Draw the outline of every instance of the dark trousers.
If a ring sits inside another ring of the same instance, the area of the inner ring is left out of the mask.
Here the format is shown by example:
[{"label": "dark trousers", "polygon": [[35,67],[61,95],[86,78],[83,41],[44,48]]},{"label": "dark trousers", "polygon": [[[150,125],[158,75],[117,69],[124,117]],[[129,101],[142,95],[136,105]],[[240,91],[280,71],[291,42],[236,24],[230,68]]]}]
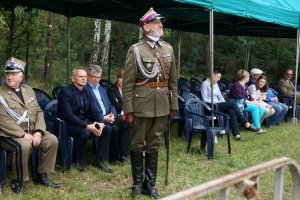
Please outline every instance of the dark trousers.
[{"label": "dark trousers", "polygon": [[238,124],[238,120],[242,122],[243,125],[247,123],[247,120],[240,111],[240,110],[235,102],[229,101],[225,102],[217,103],[218,104],[219,112],[225,113],[229,115],[230,119],[229,120],[230,126],[232,130],[233,134],[233,136],[239,135],[240,133]]},{"label": "dark trousers", "polygon": [[110,139],[112,130],[110,126],[105,126],[100,137],[96,137],[94,134],[90,133],[87,129],[71,125],[69,125],[68,128],[68,134],[74,138],[73,147],[73,160],[74,162],[79,161],[83,161],[87,142],[91,139],[95,139],[96,145],[97,146],[96,151],[96,158],[99,159],[105,159],[107,158],[109,153]]},{"label": "dark trousers", "polygon": [[109,155],[109,161],[111,162],[117,160],[119,160],[120,156],[128,156],[129,154],[130,149],[130,145],[131,129],[130,129],[125,121],[119,118],[116,118],[114,122],[115,123],[105,123],[105,125],[111,127],[112,131],[111,132],[110,144]]}]

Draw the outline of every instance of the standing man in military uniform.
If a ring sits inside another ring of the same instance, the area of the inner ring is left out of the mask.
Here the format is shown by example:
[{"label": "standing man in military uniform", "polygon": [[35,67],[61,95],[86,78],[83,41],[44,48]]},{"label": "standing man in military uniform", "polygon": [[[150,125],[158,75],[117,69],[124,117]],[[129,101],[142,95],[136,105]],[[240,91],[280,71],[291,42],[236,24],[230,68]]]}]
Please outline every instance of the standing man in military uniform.
[{"label": "standing man in military uniform", "polygon": [[56,136],[46,131],[46,127],[43,112],[37,102],[35,94],[31,87],[20,83],[24,76],[24,70],[26,63],[14,58],[10,58],[5,65],[5,83],[0,88],[0,146],[10,152],[13,152],[12,169],[13,167],[13,176],[11,184],[11,188],[14,193],[20,193],[24,192],[24,187],[23,182],[29,179],[28,170],[28,162],[32,149],[38,149],[40,152],[40,157],[36,182],[41,185],[48,186],[59,189],[60,185],[49,180],[46,173],[54,172],[55,168],[56,158],[58,143]]},{"label": "standing man in military uniform", "polygon": [[[133,197],[145,194],[156,199],[160,197],[155,187],[157,173],[158,151],[161,141],[160,136],[167,128],[168,120],[172,119],[178,109],[177,90],[177,77],[174,54],[172,46],[160,39],[163,35],[163,27],[162,23],[166,18],[155,12],[152,8],[140,19],[139,25],[143,32],[143,40],[131,46],[128,53],[124,72],[123,87],[124,109],[127,121],[132,128],[131,149],[131,160],[133,181],[132,194]],[[145,152],[145,178],[143,184],[143,149]]]}]

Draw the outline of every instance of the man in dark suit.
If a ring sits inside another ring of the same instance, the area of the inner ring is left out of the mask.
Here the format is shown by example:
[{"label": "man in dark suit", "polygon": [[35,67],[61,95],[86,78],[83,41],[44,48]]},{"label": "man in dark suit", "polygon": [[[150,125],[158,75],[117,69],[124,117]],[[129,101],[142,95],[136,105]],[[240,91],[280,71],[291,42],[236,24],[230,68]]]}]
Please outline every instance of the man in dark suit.
[{"label": "man in dark suit", "polygon": [[129,153],[130,145],[130,129],[126,122],[118,116],[115,108],[109,100],[105,89],[98,84],[101,78],[102,73],[102,69],[100,66],[91,64],[87,69],[88,75],[88,82],[87,87],[90,91],[95,100],[96,104],[104,118],[105,125],[112,128],[109,158],[110,162],[114,164],[120,164],[129,161],[127,157]]},{"label": "man in dark suit", "polygon": [[108,156],[109,150],[111,129],[109,126],[105,126],[103,122],[103,115],[101,115],[100,111],[95,105],[94,99],[86,88],[87,80],[87,74],[85,68],[81,67],[76,67],[72,72],[72,81],[73,83],[69,85],[60,92],[58,100],[58,113],[60,117],[68,123],[68,132],[70,136],[74,137],[73,158],[76,165],[77,170],[81,172],[85,171],[85,169],[82,165],[86,144],[88,140],[96,138],[97,147],[96,150],[96,159],[93,164],[97,167],[103,171],[107,173],[111,173],[113,171],[105,165],[104,161]]}]

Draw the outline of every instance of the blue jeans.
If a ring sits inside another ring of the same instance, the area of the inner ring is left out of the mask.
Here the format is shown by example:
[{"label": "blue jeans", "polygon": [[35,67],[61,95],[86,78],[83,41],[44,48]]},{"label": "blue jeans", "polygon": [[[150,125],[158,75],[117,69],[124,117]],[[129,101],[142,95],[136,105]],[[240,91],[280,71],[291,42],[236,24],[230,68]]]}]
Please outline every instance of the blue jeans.
[{"label": "blue jeans", "polygon": [[288,111],[288,106],[282,103],[278,102],[272,102],[268,103],[268,104],[272,105],[275,111],[274,116],[273,114],[270,118],[270,125],[277,125],[281,122],[283,118],[286,114]]},{"label": "blue jeans", "polygon": [[259,108],[257,105],[256,105],[249,103],[247,103],[247,105],[245,109],[246,111],[251,113],[252,118],[254,126],[257,128],[261,128],[260,120],[262,117],[264,113],[265,107],[260,106]]}]

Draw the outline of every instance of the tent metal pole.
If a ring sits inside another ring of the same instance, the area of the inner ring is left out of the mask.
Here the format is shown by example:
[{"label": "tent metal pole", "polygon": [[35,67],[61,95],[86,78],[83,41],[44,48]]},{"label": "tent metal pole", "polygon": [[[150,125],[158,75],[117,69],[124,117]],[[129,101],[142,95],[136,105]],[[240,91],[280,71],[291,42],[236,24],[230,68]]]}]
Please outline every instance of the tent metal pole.
[{"label": "tent metal pole", "polygon": [[180,75],[181,65],[180,67],[181,61],[181,32],[179,29],[178,34],[178,54],[177,69],[177,79],[179,79]]},{"label": "tent metal pole", "polygon": [[[210,10],[209,17],[210,15],[209,30],[209,43],[210,59],[210,63],[211,79],[211,109],[214,110],[213,93],[214,95],[213,86],[213,82],[212,82],[214,67],[214,14],[213,10]],[[212,127],[214,127],[214,120],[213,120],[212,121]],[[213,114],[212,112],[212,119],[213,119]]]},{"label": "tent metal pole", "polygon": [[300,38],[300,31],[298,28],[297,31],[297,42],[296,57],[296,61],[295,78],[295,87],[294,98],[293,113],[292,124],[297,124],[296,109],[297,103],[296,105],[297,97],[297,83],[298,73],[299,57],[299,50],[300,46],[299,48]]}]

